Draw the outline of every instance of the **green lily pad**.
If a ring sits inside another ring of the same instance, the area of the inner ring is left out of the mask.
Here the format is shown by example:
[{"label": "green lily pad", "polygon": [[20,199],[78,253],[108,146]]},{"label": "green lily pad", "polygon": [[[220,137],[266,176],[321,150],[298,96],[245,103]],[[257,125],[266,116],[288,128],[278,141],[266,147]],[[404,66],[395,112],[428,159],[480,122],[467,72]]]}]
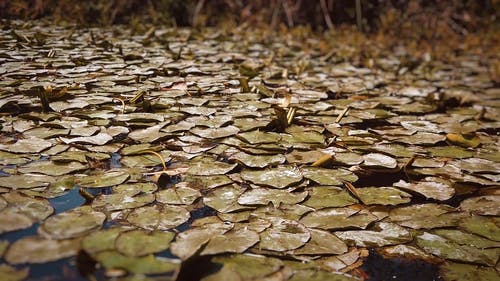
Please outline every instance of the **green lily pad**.
[{"label": "green lily pad", "polygon": [[378,220],[378,218],[365,209],[359,209],[352,207],[345,207],[341,208],[327,208],[319,210],[318,211],[309,213],[299,221],[308,227],[318,228],[327,230],[336,229],[341,229],[351,227],[365,229],[370,223]]},{"label": "green lily pad", "polygon": [[217,235],[211,238],[208,243],[200,254],[201,255],[211,255],[223,253],[242,253],[252,246],[258,243],[260,239],[258,233],[254,231],[244,228],[237,230],[232,230],[223,234]]},{"label": "green lily pad", "polygon": [[126,228],[114,227],[107,229],[102,229],[95,231],[84,237],[81,243],[81,248],[89,253],[95,253],[108,250],[115,250],[115,241],[121,232],[126,231]]},{"label": "green lily pad", "polygon": [[282,189],[295,184],[299,183],[303,179],[302,174],[298,168],[293,166],[279,166],[279,167],[262,170],[243,170],[240,175],[245,180],[253,183],[259,185],[270,186],[276,188]]},{"label": "green lily pad", "polygon": [[122,254],[116,251],[104,251],[96,254],[94,259],[107,269],[124,269],[131,273],[138,274],[163,274],[172,272],[176,270],[180,267],[180,261],[157,257],[150,255],[138,257],[130,257]]},{"label": "green lily pad", "polygon": [[107,171],[103,173],[91,176],[87,176],[79,179],[78,184],[83,187],[92,188],[99,188],[112,186],[121,184],[130,178],[130,174],[125,171]]},{"label": "green lily pad", "polygon": [[475,265],[458,263],[451,262],[447,262],[440,267],[440,273],[445,281],[468,281],[472,280],[477,281],[490,281],[499,279],[499,274],[494,268]]},{"label": "green lily pad", "polygon": [[142,143],[152,143],[168,136],[168,134],[160,131],[165,125],[169,123],[170,122],[162,122],[157,125],[148,127],[149,128],[135,130],[129,133],[128,137],[135,141]]},{"label": "green lily pad", "polygon": [[500,219],[496,217],[478,216],[472,216],[464,218],[460,221],[459,226],[463,229],[467,231],[487,238],[494,241],[500,241]]},{"label": "green lily pad", "polygon": [[491,266],[496,265],[500,255],[500,248],[486,249],[481,249],[466,245],[459,245],[440,236],[426,232],[416,237],[416,242],[418,246],[427,252],[440,257],[458,261],[476,263]]},{"label": "green lily pad", "polygon": [[197,157],[189,162],[189,168],[187,172],[188,174],[193,175],[211,176],[212,175],[222,175],[227,173],[233,170],[238,164],[231,164],[217,161],[212,158],[206,157]]},{"label": "green lily pad", "polygon": [[210,193],[203,198],[203,202],[208,206],[222,213],[227,213],[239,210],[244,210],[249,208],[249,207],[238,204],[238,199],[245,190],[246,189],[236,184],[232,184],[234,185],[225,186],[215,189]]},{"label": "green lily pad", "polygon": [[237,136],[240,140],[241,139],[250,144],[256,144],[275,143],[279,143],[282,137],[281,135],[277,133],[265,132],[259,130],[255,130],[255,131],[246,132],[238,134]]},{"label": "green lily pad", "polygon": [[195,202],[194,201],[202,196],[200,192],[196,189],[191,188],[189,185],[184,182],[182,182],[175,185],[174,187],[156,192],[155,197],[156,195],[156,201],[162,203],[166,204],[181,205],[189,205]]},{"label": "green lily pad", "polygon": [[273,225],[260,234],[260,242],[258,246],[261,249],[275,251],[285,251],[297,249],[305,244],[311,237],[310,231],[302,224],[296,221],[274,217],[269,219]]},{"label": "green lily pad", "polygon": [[262,188],[255,188],[250,190],[249,190],[240,195],[237,202],[243,205],[266,205],[270,202],[277,206],[282,203],[289,204],[294,204],[302,202],[308,195],[307,191],[302,192],[298,193],[293,193],[293,189],[282,190],[278,189]]},{"label": "green lily pad", "polygon": [[12,144],[0,144],[0,150],[16,153],[39,153],[46,149],[51,147],[54,144],[51,142],[40,138],[32,137],[33,138],[21,139]]},{"label": "green lily pad", "polygon": [[75,161],[84,164],[88,163],[87,162],[86,156],[87,152],[83,151],[65,151],[51,157],[50,159],[56,163],[69,163]]},{"label": "green lily pad", "polygon": [[158,188],[156,184],[149,182],[145,183],[139,183],[123,184],[115,186],[114,185],[112,189],[114,193],[126,194],[130,196],[132,196],[136,195],[140,193],[151,193],[155,192]]},{"label": "green lily pad", "polygon": [[163,230],[161,231],[169,230],[187,221],[190,217],[189,211],[184,208],[179,206],[169,205],[159,205],[146,206],[135,209],[127,216],[127,220],[132,224],[147,230]]},{"label": "green lily pad", "polygon": [[239,255],[223,256],[217,256],[212,259],[212,262],[224,265],[222,269],[218,272],[201,279],[204,281],[233,280],[267,280],[264,278],[276,272],[282,267],[283,263],[279,259],[264,257],[266,256],[243,254],[237,254]]},{"label": "green lily pad", "polygon": [[198,189],[212,189],[221,186],[227,185],[233,183],[233,182],[228,176],[224,175],[202,176],[187,175],[183,177],[184,182],[190,183],[190,184]]},{"label": "green lily pad", "polygon": [[367,187],[365,188],[360,188],[356,189],[364,204],[369,205],[395,205],[407,203],[411,201],[411,195],[405,192],[399,190],[395,188],[387,187]]},{"label": "green lily pad", "polygon": [[4,209],[0,211],[0,233],[12,231],[27,228],[34,224],[34,223],[42,220],[48,217],[54,210],[50,203],[45,199],[28,197],[16,192],[10,192],[2,195],[4,200],[8,204]]},{"label": "green lily pad", "polygon": [[473,151],[467,149],[454,146],[446,146],[442,147],[432,147],[427,149],[433,157],[438,157],[459,158],[466,158],[473,157],[474,154]]},{"label": "green lily pad", "polygon": [[490,195],[488,196],[482,196],[465,199],[460,205],[460,209],[466,211],[470,212],[474,214],[483,215],[487,215],[500,216],[500,195]]},{"label": "green lily pad", "polygon": [[303,204],[310,207],[317,209],[321,209],[331,207],[343,207],[357,203],[358,201],[350,195],[347,191],[335,186],[317,186],[312,188],[309,192],[309,197]]},{"label": "green lily pad", "polygon": [[168,248],[175,235],[173,232],[162,232],[158,231],[148,232],[144,230],[131,230],[133,231],[121,232],[115,242],[116,250],[125,255],[131,257],[137,257],[160,252]]},{"label": "green lily pad", "polygon": [[390,211],[389,217],[391,221],[403,226],[418,229],[424,228],[428,229],[440,227],[446,227],[457,226],[460,220],[466,216],[466,213],[457,212],[457,210],[451,206],[439,204],[430,203],[428,204],[420,204],[397,208]]},{"label": "green lily pad", "polygon": [[316,229],[309,229],[311,236],[311,238],[304,246],[292,251],[293,255],[320,255],[324,254],[329,255],[336,254],[334,255],[342,254],[346,253],[348,249],[346,244],[340,239],[336,236],[327,231]]},{"label": "green lily pad", "polygon": [[313,163],[322,157],[326,154],[319,150],[304,151],[294,150],[289,153],[285,155],[286,159],[287,162],[291,164],[308,164]]},{"label": "green lily pad", "polygon": [[448,240],[461,245],[467,245],[472,246],[476,248],[482,249],[487,248],[500,248],[500,242],[493,241],[474,234],[469,233],[456,229],[439,229],[432,231],[432,233],[440,236]]},{"label": "green lily pad", "polygon": [[313,181],[321,185],[342,185],[343,181],[353,182],[357,181],[358,177],[350,171],[345,169],[330,169],[318,167],[302,167],[301,170],[304,177]]},{"label": "green lily pad", "polygon": [[4,257],[7,262],[11,264],[36,263],[45,263],[76,255],[80,246],[80,239],[74,239],[56,240],[45,238],[38,236],[26,236],[14,242],[8,249]]},{"label": "green lily pad", "polygon": [[197,227],[193,227],[177,235],[175,241],[171,245],[170,249],[173,254],[177,256],[183,260],[187,259],[196,253],[201,247],[207,243],[213,238],[223,234],[227,232],[233,228],[233,224],[229,223],[217,222],[212,223],[208,223]]},{"label": "green lily pad", "polygon": [[382,168],[393,169],[397,167],[397,160],[389,156],[379,153],[368,153],[370,154],[363,155],[363,157],[364,161],[362,165],[366,167],[375,168]]},{"label": "green lily pad", "polygon": [[230,160],[236,161],[248,167],[255,168],[264,168],[268,166],[274,166],[279,164],[283,164],[286,160],[282,154],[268,155],[256,155],[248,154],[243,152],[239,152],[234,154],[229,157],[229,161]]},{"label": "green lily pad", "polygon": [[333,273],[325,271],[320,271],[312,269],[310,270],[300,270],[294,273],[294,275],[288,280],[293,281],[299,281],[303,280],[312,281],[321,281],[325,280],[336,281],[354,281],[358,280],[358,279],[352,276],[345,274],[337,273]]},{"label": "green lily pad", "polygon": [[358,230],[337,232],[335,233],[337,236],[345,241],[348,241],[358,247],[380,247],[390,245],[401,244],[412,240],[412,236],[410,232],[404,228],[398,225],[393,223],[379,222],[372,227],[368,230]]},{"label": "green lily pad", "polygon": [[92,208],[99,210],[102,210],[107,212],[120,210],[137,208],[151,203],[155,200],[155,195],[150,193],[143,194],[137,195],[132,195],[121,193],[116,193],[112,194],[102,194],[96,197],[92,202]]},{"label": "green lily pad", "polygon": [[95,211],[89,206],[82,206],[50,217],[41,224],[39,231],[43,236],[55,239],[62,239],[78,237],[86,234],[95,229],[100,228],[106,217],[104,213]]},{"label": "green lily pad", "polygon": [[6,264],[0,264],[0,280],[7,281],[19,281],[23,280],[27,278],[29,274],[29,268],[26,267],[24,268],[19,269]]}]

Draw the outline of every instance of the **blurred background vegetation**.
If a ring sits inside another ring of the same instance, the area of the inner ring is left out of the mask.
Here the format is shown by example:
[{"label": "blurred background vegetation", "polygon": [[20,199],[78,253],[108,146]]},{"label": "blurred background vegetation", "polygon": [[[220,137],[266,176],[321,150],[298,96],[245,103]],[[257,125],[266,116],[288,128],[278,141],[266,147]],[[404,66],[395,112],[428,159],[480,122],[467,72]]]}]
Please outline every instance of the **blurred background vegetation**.
[{"label": "blurred background vegetation", "polygon": [[139,22],[155,24],[166,24],[172,26],[211,26],[223,24],[239,25],[244,24],[294,27],[300,25],[306,25],[316,30],[327,29],[342,25],[354,25],[366,32],[374,32],[378,30],[391,30],[397,34],[412,25],[417,25],[424,29],[438,29],[446,28],[453,32],[460,33],[472,32],[494,24],[498,25],[498,8],[500,8],[500,0],[316,0],[312,1],[306,0],[85,0],[0,0],[0,17],[7,19],[33,19],[48,18],[58,23],[64,22],[96,26]]}]

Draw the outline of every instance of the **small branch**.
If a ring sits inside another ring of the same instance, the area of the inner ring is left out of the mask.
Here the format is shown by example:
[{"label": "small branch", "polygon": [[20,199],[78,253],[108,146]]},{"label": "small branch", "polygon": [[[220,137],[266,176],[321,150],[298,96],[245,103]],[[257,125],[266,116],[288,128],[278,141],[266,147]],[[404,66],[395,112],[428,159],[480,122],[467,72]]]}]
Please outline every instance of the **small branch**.
[{"label": "small branch", "polygon": [[361,33],[363,31],[362,24],[362,13],[361,4],[361,0],[356,0],[356,20],[358,29]]},{"label": "small branch", "polygon": [[339,115],[335,121],[335,123],[339,123],[343,117],[344,117],[349,110],[350,108],[351,107],[347,106],[346,107]]},{"label": "small branch", "polygon": [[198,20],[199,14],[204,6],[205,0],[199,0],[196,5],[193,13],[191,25],[194,26],[196,25]]}]

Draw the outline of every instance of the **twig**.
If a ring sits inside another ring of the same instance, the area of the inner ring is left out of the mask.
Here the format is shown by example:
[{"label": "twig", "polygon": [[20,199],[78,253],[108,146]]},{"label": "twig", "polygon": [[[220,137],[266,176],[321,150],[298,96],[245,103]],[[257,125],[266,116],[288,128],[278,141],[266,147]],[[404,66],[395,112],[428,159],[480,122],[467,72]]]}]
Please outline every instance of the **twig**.
[{"label": "twig", "polygon": [[163,171],[166,171],[167,169],[166,163],[162,155],[156,152],[151,150],[148,150],[144,152],[149,153],[157,156],[161,161],[163,167]]},{"label": "twig", "polygon": [[327,5],[326,4],[325,0],[321,0],[320,3],[320,4],[322,11],[325,22],[328,28],[331,29],[333,28],[333,23],[331,19],[329,14]]},{"label": "twig", "polygon": [[292,12],[289,6],[288,5],[288,1],[283,1],[283,6],[285,13],[285,14],[287,18],[287,22],[289,27],[293,27],[294,25],[293,19]]},{"label": "twig", "polygon": [[271,22],[271,29],[274,29],[276,27],[279,14],[279,12],[283,2],[283,0],[278,0],[278,2],[275,6],[273,10],[273,12]]},{"label": "twig", "polygon": [[122,105],[121,115],[122,114],[124,114],[125,110],[125,103],[123,99],[117,98],[113,98],[113,101],[116,100],[120,101]]},{"label": "twig", "polygon": [[194,10],[192,20],[191,25],[194,26],[197,24],[199,14],[204,5],[205,1],[206,0],[199,0],[196,5]]},{"label": "twig", "polygon": [[335,123],[339,123],[341,120],[346,114],[349,110],[350,108],[348,105],[339,115],[335,121]]},{"label": "twig", "polygon": [[356,20],[358,29],[361,33],[363,31],[362,24],[362,13],[361,4],[361,0],[356,0]]}]

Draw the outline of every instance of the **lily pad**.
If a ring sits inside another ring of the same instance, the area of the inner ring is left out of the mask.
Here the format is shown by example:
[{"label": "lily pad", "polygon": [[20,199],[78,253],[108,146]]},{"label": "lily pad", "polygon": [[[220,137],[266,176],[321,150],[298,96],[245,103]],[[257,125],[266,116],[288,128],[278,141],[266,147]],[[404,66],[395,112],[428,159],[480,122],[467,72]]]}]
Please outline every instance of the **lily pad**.
[{"label": "lily pad", "polygon": [[26,236],[14,242],[8,249],[4,257],[7,262],[11,264],[36,263],[44,263],[54,261],[75,255],[80,247],[80,239],[74,239],[56,240],[45,238],[38,236]]},{"label": "lily pad", "polygon": [[59,163],[51,161],[36,161],[38,162],[33,162],[29,164],[19,167],[18,171],[22,173],[39,173],[51,176],[59,176],[84,170],[88,168],[87,166],[79,162],[73,162],[75,161],[64,163]]},{"label": "lily pad", "polygon": [[450,184],[445,181],[441,180],[435,180],[431,177],[427,177],[426,180],[415,183],[408,183],[402,180],[393,184],[393,186],[409,191],[418,193],[428,198],[437,199],[435,200],[445,201],[453,197],[455,193],[455,189]]},{"label": "lily pad", "polygon": [[196,189],[191,188],[189,185],[184,182],[182,182],[175,185],[174,187],[156,192],[155,196],[157,201],[161,203],[167,204],[180,205],[189,205],[195,202],[194,201],[202,196],[200,192]]},{"label": "lily pad", "polygon": [[309,213],[299,221],[308,227],[318,228],[327,230],[336,229],[340,229],[352,227],[364,229],[372,222],[377,221],[378,218],[365,209],[359,209],[352,207],[345,207],[341,208],[327,208],[319,210],[318,211]]},{"label": "lily pad", "polygon": [[2,195],[8,205],[4,209],[0,211],[0,233],[12,231],[27,228],[34,224],[34,223],[42,220],[48,217],[54,210],[47,199],[34,198],[15,192],[10,192]]},{"label": "lily pad", "polygon": [[420,204],[397,208],[390,211],[389,217],[391,221],[403,226],[418,229],[424,228],[428,229],[440,227],[446,227],[457,226],[461,219],[465,217],[466,214],[459,212],[454,208],[450,206],[431,203],[427,204]]},{"label": "lily pad", "polygon": [[190,217],[190,213],[184,208],[179,206],[169,205],[158,205],[151,206],[146,206],[135,209],[127,216],[127,220],[132,224],[138,226],[147,230],[169,230],[187,221]]},{"label": "lily pad", "polygon": [[226,186],[215,189],[210,193],[203,198],[203,202],[208,206],[222,213],[227,213],[235,211],[240,210],[248,209],[250,207],[240,205],[238,202],[238,199],[245,190],[245,188],[235,184]]},{"label": "lily pad", "polygon": [[198,157],[190,161],[189,166],[187,173],[191,175],[201,175],[205,176],[218,175],[222,175],[227,173],[234,169],[238,164],[231,164],[217,161],[211,158],[207,157]]},{"label": "lily pad", "polygon": [[279,164],[283,164],[286,160],[282,154],[270,155],[256,155],[248,154],[243,152],[239,152],[234,154],[229,157],[229,160],[234,160],[248,167],[255,168],[264,168],[268,166],[274,166]]},{"label": "lily pad", "polygon": [[21,139],[12,144],[0,144],[0,149],[8,152],[19,153],[39,153],[46,149],[51,147],[54,144],[51,142],[40,138],[32,137],[33,138]]},{"label": "lily pad", "polygon": [[309,196],[307,200],[303,204],[310,207],[317,209],[321,209],[331,207],[343,207],[357,203],[358,201],[350,195],[347,191],[335,186],[317,186],[312,188],[309,192]]},{"label": "lily pad", "polygon": [[22,175],[13,175],[6,177],[0,177],[0,186],[9,188],[14,189],[29,189],[39,187],[45,187],[55,180],[53,177],[48,176],[44,175],[28,174]]},{"label": "lily pad", "polygon": [[66,144],[76,143],[81,144],[82,144],[103,145],[108,143],[109,142],[113,139],[109,134],[105,133],[99,133],[99,134],[92,136],[86,137],[66,138],[61,137],[60,139]]},{"label": "lily pad", "polygon": [[342,185],[343,181],[353,182],[357,181],[358,177],[349,170],[341,169],[330,169],[318,167],[302,167],[301,170],[304,177],[313,181],[321,185]]},{"label": "lily pad", "polygon": [[132,195],[121,193],[115,193],[113,194],[102,194],[98,196],[93,200],[92,204],[92,208],[99,210],[107,211],[107,212],[120,210],[137,208],[151,203],[155,200],[155,194],[148,193],[137,195]]},{"label": "lily pad", "polygon": [[130,257],[122,254],[116,251],[104,251],[95,255],[95,260],[107,269],[124,269],[131,273],[138,274],[163,274],[172,272],[176,270],[180,267],[180,262],[177,260],[162,258],[151,255],[136,257]]},{"label": "lily pad", "polygon": [[25,267],[25,268],[18,269],[9,265],[5,264],[0,264],[0,280],[9,281],[19,281],[23,280],[27,278],[29,274],[29,268]]},{"label": "lily pad", "polygon": [[302,247],[292,251],[293,255],[322,255],[343,254],[347,252],[347,245],[338,237],[334,235],[327,231],[316,229],[309,229],[311,235],[311,239]]},{"label": "lily pad", "polygon": [[241,172],[241,177],[245,180],[253,183],[259,185],[270,186],[276,188],[282,189],[295,184],[299,183],[303,179],[302,174],[298,168],[293,166],[279,166],[279,167],[262,170],[245,170]]},{"label": "lily pad", "polygon": [[300,270],[296,272],[295,272],[293,276],[288,280],[293,281],[299,281],[303,280],[314,281],[321,281],[325,280],[336,281],[354,281],[358,280],[358,279],[352,276],[344,274],[338,273],[333,273],[325,271],[311,270]]},{"label": "lily pad", "polygon": [[121,232],[115,241],[116,250],[125,255],[131,257],[137,257],[155,253],[160,252],[168,248],[175,235],[173,232],[162,232],[158,231],[148,232],[144,230],[131,230],[133,231]]},{"label": "lily pad", "polygon": [[223,234],[230,230],[234,226],[230,223],[216,222],[214,223],[209,223],[196,227],[191,228],[177,235],[176,239],[171,245],[170,249],[172,252],[174,254],[183,260],[185,260],[190,257],[198,251],[201,247],[207,243],[213,238]]},{"label": "lily pad", "polygon": [[229,126],[217,128],[207,128],[203,129],[199,127],[194,128],[190,130],[190,132],[198,136],[209,139],[215,139],[227,137],[237,134],[239,132],[239,128],[235,127],[236,126],[229,125]]},{"label": "lily pad", "polygon": [[481,249],[466,245],[459,245],[440,236],[426,232],[416,237],[416,242],[419,247],[430,253],[443,258],[448,259],[465,262],[477,263],[490,266],[496,265],[500,255],[500,248],[486,249]]},{"label": "lily pad", "polygon": [[285,251],[297,249],[305,244],[311,237],[310,231],[302,224],[296,221],[277,218],[270,218],[272,226],[260,234],[260,242],[258,246],[261,249],[275,251]]},{"label": "lily pad", "polygon": [[238,203],[244,205],[266,205],[271,202],[276,206],[282,203],[289,204],[294,204],[302,202],[306,198],[308,194],[307,192],[293,193],[293,189],[282,190],[278,189],[262,188],[255,188],[244,192],[238,199]]},{"label": "lily pad", "polygon": [[369,154],[363,155],[363,157],[364,161],[362,165],[367,167],[374,168],[382,168],[393,169],[397,167],[397,160],[389,156],[379,153],[371,153]]},{"label": "lily pad", "polygon": [[234,230],[212,237],[208,243],[200,254],[201,255],[211,255],[223,253],[242,253],[252,246],[259,242],[260,238],[257,232],[244,228],[235,231]]},{"label": "lily pad", "polygon": [[84,237],[81,243],[81,248],[89,253],[95,253],[108,250],[115,250],[115,241],[121,232],[126,231],[126,228],[114,227],[107,229],[102,229],[95,231]]},{"label": "lily pad", "polygon": [[500,241],[500,219],[496,217],[478,216],[472,216],[464,218],[460,221],[459,226],[463,229],[467,231],[487,238],[494,241]]},{"label": "lily pad", "polygon": [[482,196],[465,199],[460,205],[460,210],[468,211],[474,214],[483,215],[487,215],[500,216],[500,195],[491,195],[489,196]]},{"label": "lily pad", "polygon": [[440,267],[440,273],[445,281],[468,281],[472,280],[477,281],[487,281],[498,280],[499,274],[494,268],[475,265],[458,263],[451,262],[447,262]]},{"label": "lily pad", "polygon": [[276,272],[282,267],[283,263],[278,259],[265,257],[265,256],[245,254],[237,254],[239,255],[223,256],[217,256],[211,261],[218,264],[222,264],[222,269],[218,272],[201,279],[204,281],[233,280],[266,280],[265,278],[275,272]]},{"label": "lily pad", "polygon": [[401,244],[412,240],[412,236],[410,232],[406,229],[398,225],[393,223],[379,222],[372,227],[368,230],[358,230],[338,232],[335,233],[337,236],[345,241],[349,241],[358,247],[379,247],[391,245]]},{"label": "lily pad", "polygon": [[89,206],[82,206],[50,217],[43,222],[39,229],[39,231],[43,236],[55,239],[61,239],[72,238],[82,236],[97,228],[101,227],[102,224],[106,218],[105,214],[100,212],[95,211]]},{"label": "lily pad", "polygon": [[407,203],[411,201],[411,195],[405,192],[399,190],[395,188],[387,187],[368,187],[364,188],[360,188],[356,189],[363,202],[367,205],[376,205],[374,204],[383,205],[395,205]]}]

